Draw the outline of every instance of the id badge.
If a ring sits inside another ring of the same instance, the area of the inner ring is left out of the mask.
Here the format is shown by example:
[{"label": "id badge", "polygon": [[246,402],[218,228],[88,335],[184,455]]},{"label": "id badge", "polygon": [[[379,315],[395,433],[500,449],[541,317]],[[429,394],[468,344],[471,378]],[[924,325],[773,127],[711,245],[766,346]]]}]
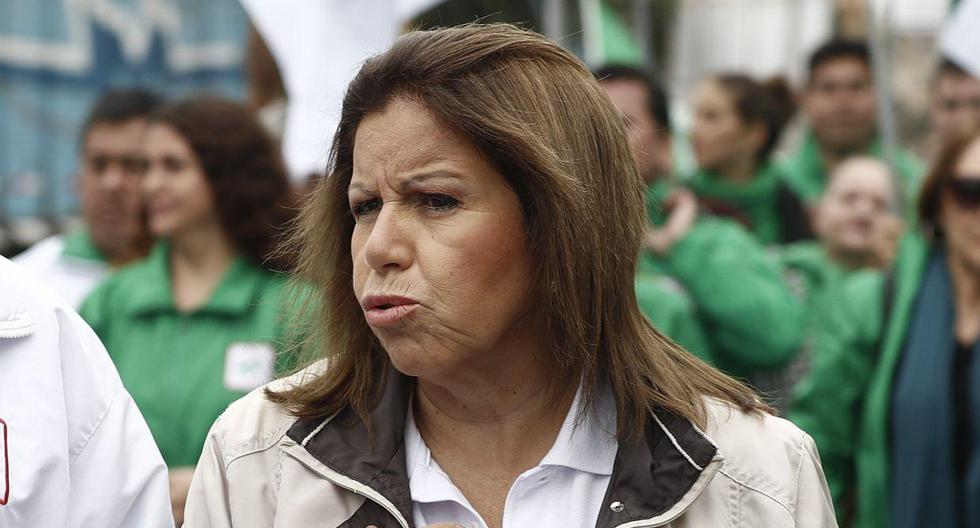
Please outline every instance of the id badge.
[{"label": "id badge", "polygon": [[226,358],[223,378],[225,388],[229,390],[247,392],[266,384],[274,378],[275,352],[271,344],[258,342],[240,342],[231,344],[226,351]]}]

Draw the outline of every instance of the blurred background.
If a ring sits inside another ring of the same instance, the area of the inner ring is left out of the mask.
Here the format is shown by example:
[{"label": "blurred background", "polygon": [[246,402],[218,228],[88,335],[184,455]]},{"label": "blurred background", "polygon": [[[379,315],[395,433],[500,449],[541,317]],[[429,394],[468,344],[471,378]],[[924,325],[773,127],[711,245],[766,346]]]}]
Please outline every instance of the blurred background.
[{"label": "blurred background", "polygon": [[[0,5],[0,252],[8,257],[44,237],[71,227],[80,213],[77,192],[78,129],[93,100],[108,87],[141,86],[171,97],[204,90],[247,101],[269,128],[285,139],[284,150],[294,182],[322,169],[343,87],[365,55],[379,51],[402,30],[479,21],[516,21],[558,40],[593,66],[608,62],[630,63],[658,70],[673,95],[678,173],[692,163],[683,135],[689,121],[688,96],[695,82],[713,71],[744,71],[760,78],[783,76],[796,88],[802,80],[807,54],[832,35],[868,38],[885,68],[886,80],[877,87],[891,113],[894,140],[913,149],[926,138],[930,97],[926,87],[935,70],[936,39],[956,2],[941,0],[373,0],[346,1],[324,0],[257,2],[233,0],[1,0]],[[790,130],[783,143],[799,139]]]}]

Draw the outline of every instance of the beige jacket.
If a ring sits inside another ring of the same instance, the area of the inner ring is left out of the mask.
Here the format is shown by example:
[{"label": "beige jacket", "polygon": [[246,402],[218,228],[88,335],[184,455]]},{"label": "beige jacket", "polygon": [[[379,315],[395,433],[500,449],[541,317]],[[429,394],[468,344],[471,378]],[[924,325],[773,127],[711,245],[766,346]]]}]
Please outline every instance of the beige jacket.
[{"label": "beige jacket", "polygon": [[[411,381],[396,373],[389,376],[381,402],[370,417],[376,432],[371,443],[363,424],[345,425],[344,414],[329,420],[298,420],[267,400],[259,389],[231,405],[213,426],[190,489],[185,516],[185,528],[269,528],[273,527],[412,528],[411,506],[402,438]],[[709,402],[710,422],[704,433],[687,421],[665,412],[653,412],[643,441],[620,444],[610,484],[596,527],[633,528],[663,526],[676,528],[715,527],[820,528],[837,526],[829,494],[812,439],[789,422],[775,417],[753,418],[718,402]],[[296,376],[273,383],[298,383]]]}]

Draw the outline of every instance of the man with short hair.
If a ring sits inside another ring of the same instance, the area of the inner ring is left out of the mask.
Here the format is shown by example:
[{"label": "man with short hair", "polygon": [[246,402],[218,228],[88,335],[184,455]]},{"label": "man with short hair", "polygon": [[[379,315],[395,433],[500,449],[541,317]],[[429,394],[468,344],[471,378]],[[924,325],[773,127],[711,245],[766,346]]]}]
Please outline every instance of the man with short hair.
[{"label": "man with short hair", "polygon": [[74,307],[78,307],[93,287],[101,281],[111,267],[121,265],[143,255],[148,247],[142,216],[139,182],[145,164],[141,143],[148,116],[160,105],[161,99],[152,93],[138,89],[119,89],[106,92],[94,106],[81,131],[81,168],[78,176],[84,225],[83,229],[43,240],[13,260],[31,270],[43,282],[56,291]]},{"label": "man with short hair", "polygon": [[[817,48],[808,61],[808,80],[803,96],[802,106],[809,130],[800,149],[783,161],[784,174],[788,184],[810,204],[816,203],[824,191],[828,175],[840,161],[853,155],[867,154],[880,158],[885,154],[877,134],[877,105],[872,73],[870,52],[866,43],[859,41],[833,40]],[[904,194],[912,200],[917,192],[923,168],[914,156],[905,150],[897,149],[893,161]]]},{"label": "man with short hair", "polygon": [[934,157],[943,143],[951,138],[968,133],[980,126],[980,81],[950,59],[942,58],[935,80],[931,116],[932,131],[928,146],[929,156]]},{"label": "man with short hair", "polygon": [[673,172],[672,148],[673,144],[670,126],[668,97],[664,89],[651,75],[637,68],[624,65],[608,65],[599,70],[595,74],[613,103],[624,115],[629,145],[641,175],[647,183],[670,178]]}]

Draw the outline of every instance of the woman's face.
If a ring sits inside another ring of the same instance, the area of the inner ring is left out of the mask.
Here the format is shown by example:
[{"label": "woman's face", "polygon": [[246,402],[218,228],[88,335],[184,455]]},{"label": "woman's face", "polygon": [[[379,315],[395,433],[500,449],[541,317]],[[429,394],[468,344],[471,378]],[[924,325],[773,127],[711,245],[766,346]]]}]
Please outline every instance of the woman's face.
[{"label": "woman's face", "polygon": [[758,147],[755,128],[747,126],[736,112],[732,98],[724,88],[714,81],[706,81],[701,84],[696,93],[694,101],[694,118],[690,136],[691,143],[698,166],[703,169],[712,171],[719,170],[746,158],[751,158]]},{"label": "woman's face", "polygon": [[149,229],[154,236],[173,236],[217,222],[211,188],[196,157],[183,137],[171,126],[155,122],[148,127],[145,142],[145,150],[148,164],[142,187],[146,201]]},{"label": "woman's face", "polygon": [[883,162],[870,158],[855,158],[844,162],[836,168],[828,186],[816,209],[815,227],[822,241],[835,254],[846,255],[857,260],[869,259],[875,251],[881,232],[893,218],[892,208],[894,203],[890,170]]},{"label": "woman's face", "polygon": [[357,130],[353,155],[353,174],[349,189],[349,204],[356,221],[351,240],[354,290],[370,326],[401,373],[431,380],[493,363],[495,355],[525,346],[531,333],[527,319],[531,269],[521,202],[502,174],[469,142],[442,124],[423,103],[397,97],[382,110],[365,116]]},{"label": "woman's face", "polygon": [[941,195],[941,221],[944,229],[948,253],[951,259],[955,259],[975,273],[980,274],[980,138],[972,142],[960,157],[954,168],[952,176],[953,181],[945,186]]}]

